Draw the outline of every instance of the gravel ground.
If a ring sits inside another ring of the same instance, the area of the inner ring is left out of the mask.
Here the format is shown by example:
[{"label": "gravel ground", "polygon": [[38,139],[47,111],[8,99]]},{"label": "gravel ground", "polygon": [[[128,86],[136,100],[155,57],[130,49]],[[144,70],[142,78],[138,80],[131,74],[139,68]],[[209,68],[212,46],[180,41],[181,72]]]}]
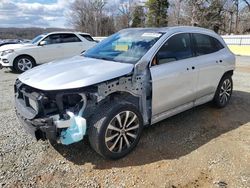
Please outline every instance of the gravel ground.
[{"label": "gravel ground", "polygon": [[118,161],[110,161],[102,158],[92,150],[86,140],[69,146],[53,145],[48,142],[36,141],[29,136],[18,122],[14,112],[13,102],[13,82],[18,75],[4,70],[0,70],[0,187],[126,187],[222,187],[250,187],[250,57],[237,57],[237,68],[233,78],[234,82],[234,92],[229,105],[223,109],[216,109],[210,104],[203,105],[170,118],[144,130],[140,143],[130,155]]}]

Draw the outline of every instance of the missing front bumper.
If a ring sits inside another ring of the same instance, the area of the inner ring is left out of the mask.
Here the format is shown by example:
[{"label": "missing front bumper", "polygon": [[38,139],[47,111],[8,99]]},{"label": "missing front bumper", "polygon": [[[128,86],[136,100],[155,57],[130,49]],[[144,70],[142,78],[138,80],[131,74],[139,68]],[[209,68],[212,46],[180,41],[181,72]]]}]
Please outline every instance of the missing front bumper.
[{"label": "missing front bumper", "polygon": [[[22,124],[25,130],[37,140],[53,140],[61,143],[64,145],[68,145],[82,140],[86,133],[86,119],[83,118],[79,116],[75,116],[73,113],[70,113],[70,119],[68,120],[56,120],[56,122],[53,118],[39,119],[29,120],[22,117],[17,111],[16,113],[19,120]],[[60,126],[60,128],[57,127]]]},{"label": "missing front bumper", "polygon": [[23,117],[17,112],[16,113],[18,118],[21,123],[26,131],[27,132],[37,140],[55,140],[56,142],[57,138],[57,129],[53,122],[53,118],[34,120],[30,120],[26,119]]}]

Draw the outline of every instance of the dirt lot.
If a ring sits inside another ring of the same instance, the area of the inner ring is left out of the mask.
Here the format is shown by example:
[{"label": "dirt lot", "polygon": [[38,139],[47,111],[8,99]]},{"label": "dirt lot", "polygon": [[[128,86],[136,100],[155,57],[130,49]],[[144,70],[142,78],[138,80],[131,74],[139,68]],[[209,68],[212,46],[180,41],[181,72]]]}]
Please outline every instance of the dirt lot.
[{"label": "dirt lot", "polygon": [[135,151],[123,159],[116,161],[109,161],[102,158],[92,150],[86,141],[69,146],[53,145],[41,141],[37,142],[25,133],[15,116],[13,104],[13,82],[18,75],[4,70],[0,70],[0,187],[124,187],[228,187],[250,187],[250,57],[237,57],[237,68],[233,78],[234,82],[234,92],[230,103],[225,109],[216,109],[210,104],[203,105],[161,122],[154,126],[145,129],[140,142]]}]

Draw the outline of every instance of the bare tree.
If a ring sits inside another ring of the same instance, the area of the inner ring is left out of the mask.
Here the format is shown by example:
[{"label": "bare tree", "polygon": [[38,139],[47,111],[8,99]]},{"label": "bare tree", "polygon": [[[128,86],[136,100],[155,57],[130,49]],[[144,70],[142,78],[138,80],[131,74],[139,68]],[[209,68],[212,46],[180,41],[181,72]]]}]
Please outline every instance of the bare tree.
[{"label": "bare tree", "polygon": [[94,20],[96,21],[92,24],[94,24],[95,31],[95,35],[97,36],[100,35],[100,31],[102,27],[102,23],[101,21],[103,14],[103,10],[106,3],[106,1],[102,0],[95,0],[93,1],[89,1],[90,5],[94,15]]},{"label": "bare tree", "polygon": [[120,11],[122,20],[125,22],[126,22],[126,27],[130,27],[132,19],[133,10],[131,9],[133,9],[132,5],[133,1],[132,0],[128,0],[127,2],[120,4],[119,8],[117,9]]},{"label": "bare tree", "polygon": [[70,24],[74,26],[76,29],[81,31],[88,32],[96,36],[97,36],[101,34],[102,22],[102,17],[104,17],[103,12],[103,10],[106,4],[106,1],[100,0],[76,0],[71,4],[70,9],[70,13],[69,20]]},{"label": "bare tree", "polygon": [[247,4],[249,10],[250,12],[250,1],[248,0],[243,0],[244,3]]}]

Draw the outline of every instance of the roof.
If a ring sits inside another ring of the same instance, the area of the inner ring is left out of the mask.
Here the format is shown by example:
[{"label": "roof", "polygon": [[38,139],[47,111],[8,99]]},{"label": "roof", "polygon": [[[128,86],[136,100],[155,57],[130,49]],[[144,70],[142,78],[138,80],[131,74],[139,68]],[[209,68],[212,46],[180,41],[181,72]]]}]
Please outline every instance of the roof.
[{"label": "roof", "polygon": [[81,32],[67,31],[53,31],[55,32],[45,33],[48,34],[62,34],[67,33],[74,34],[78,34],[91,35],[88,33]]},{"label": "roof", "polygon": [[215,34],[215,32],[211,30],[199,27],[187,26],[175,26],[173,27],[166,27],[152,28],[154,27],[150,28],[129,28],[121,30],[121,31],[130,30],[142,31],[149,32],[161,32],[165,33],[169,31],[173,31],[180,32],[180,31],[193,32],[197,31],[200,32],[204,32],[208,33]]}]

